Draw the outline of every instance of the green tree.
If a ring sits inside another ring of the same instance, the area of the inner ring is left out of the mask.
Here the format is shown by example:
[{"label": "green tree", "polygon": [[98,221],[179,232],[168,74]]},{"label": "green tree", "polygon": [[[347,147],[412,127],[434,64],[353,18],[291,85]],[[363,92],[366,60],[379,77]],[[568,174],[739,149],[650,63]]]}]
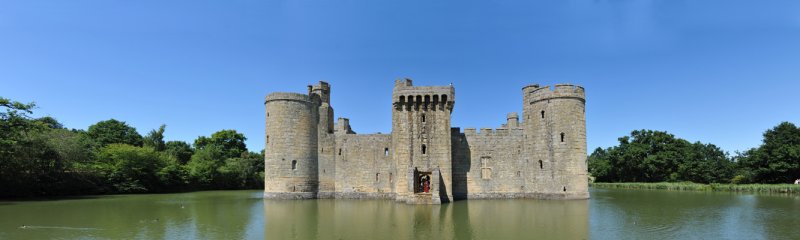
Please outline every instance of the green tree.
[{"label": "green tree", "polygon": [[185,164],[189,162],[194,152],[192,148],[188,143],[181,141],[169,141],[165,143],[165,148],[164,152],[178,160],[179,164]]},{"label": "green tree", "polygon": [[28,114],[32,114],[32,109],[36,107],[35,103],[27,103],[27,104],[0,97],[0,107],[5,108],[5,112],[0,112],[0,157],[8,157],[11,153],[11,147],[26,136],[26,134],[34,131],[43,130],[43,125],[32,121]]},{"label": "green tree", "polygon": [[34,121],[36,121],[42,124],[51,129],[63,129],[64,127],[63,125],[54,118],[49,116],[47,116],[45,117],[39,118]]},{"label": "green tree", "polygon": [[258,188],[263,187],[263,178],[261,174],[264,169],[264,159],[262,154],[251,152],[244,152],[241,157],[231,158],[226,159],[224,165],[219,168],[220,173],[222,176],[223,180],[222,184],[229,188]]},{"label": "green tree", "polygon": [[143,138],[136,130],[136,129],[128,125],[124,122],[113,119],[102,121],[88,127],[87,135],[97,143],[99,148],[111,144],[126,144],[134,146],[142,146],[143,142]]},{"label": "green tree", "polygon": [[766,131],[763,135],[763,140],[761,146],[749,150],[736,157],[739,170],[739,176],[753,182],[760,183],[790,183],[795,179],[800,178],[800,128],[789,122],[783,122],[775,127]]},{"label": "green tree", "polygon": [[158,173],[165,165],[166,161],[161,154],[149,148],[144,148],[123,144],[110,144],[100,150],[98,154],[99,166],[107,180],[118,192],[140,192],[155,191],[162,187]]},{"label": "green tree", "polygon": [[609,160],[608,151],[601,148],[598,147],[588,158],[588,167],[589,171],[594,178],[595,176],[595,181],[604,182],[612,181],[616,178],[611,174],[613,174]]},{"label": "green tree", "polygon": [[222,130],[212,134],[210,138],[208,137],[202,136],[195,140],[194,144],[196,149],[200,150],[212,145],[220,147],[223,152],[223,157],[228,158],[239,157],[243,153],[247,151],[245,143],[246,138],[243,134],[239,133],[234,130]]},{"label": "green tree", "polygon": [[589,172],[600,182],[648,182],[671,181],[690,181],[703,183],[718,182],[728,182],[733,172],[732,164],[726,153],[712,144],[705,144],[698,142],[693,144],[666,132],[647,130],[634,130],[631,135],[619,138],[620,145],[604,149],[596,149],[588,158]]},{"label": "green tree", "polygon": [[216,145],[208,145],[203,148],[197,149],[187,165],[189,175],[194,182],[206,187],[213,187],[216,182],[220,180],[220,175],[218,169],[219,168],[224,165],[225,155],[221,147]]},{"label": "green tree", "polygon": [[679,165],[677,173],[681,181],[689,181],[701,183],[726,183],[731,180],[734,170],[734,166],[727,154],[718,147],[712,144],[705,144],[698,142],[692,144],[690,154],[686,161]]},{"label": "green tree", "polygon": [[164,134],[166,125],[162,124],[156,131],[156,129],[152,130],[143,138],[143,142],[145,147],[149,147],[154,149],[157,151],[164,151],[165,149]]}]

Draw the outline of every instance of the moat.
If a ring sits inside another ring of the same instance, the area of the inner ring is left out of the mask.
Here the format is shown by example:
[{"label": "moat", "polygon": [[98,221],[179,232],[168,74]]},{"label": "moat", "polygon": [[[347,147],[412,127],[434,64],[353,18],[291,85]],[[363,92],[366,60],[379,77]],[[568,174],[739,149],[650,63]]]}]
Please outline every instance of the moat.
[{"label": "moat", "polygon": [[172,194],[98,196],[69,199],[16,202],[0,201],[0,239],[296,239],[660,239],[800,239],[800,217],[800,197],[706,192],[599,189],[591,189],[592,198],[587,200],[539,200],[529,199],[460,201],[442,205],[409,205],[387,200],[338,200],[330,199],[289,201],[263,200],[261,191],[218,191]]}]

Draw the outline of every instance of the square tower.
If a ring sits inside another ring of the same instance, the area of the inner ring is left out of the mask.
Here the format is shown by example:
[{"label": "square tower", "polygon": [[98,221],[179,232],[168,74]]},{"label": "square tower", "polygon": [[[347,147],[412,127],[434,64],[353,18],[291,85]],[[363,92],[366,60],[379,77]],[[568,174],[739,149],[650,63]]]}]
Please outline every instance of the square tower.
[{"label": "square tower", "polygon": [[397,79],[393,90],[392,131],[393,158],[396,168],[396,176],[402,176],[395,183],[397,200],[412,203],[439,203],[452,201],[451,121],[451,114],[455,101],[455,92],[453,86],[413,86],[411,79]]}]

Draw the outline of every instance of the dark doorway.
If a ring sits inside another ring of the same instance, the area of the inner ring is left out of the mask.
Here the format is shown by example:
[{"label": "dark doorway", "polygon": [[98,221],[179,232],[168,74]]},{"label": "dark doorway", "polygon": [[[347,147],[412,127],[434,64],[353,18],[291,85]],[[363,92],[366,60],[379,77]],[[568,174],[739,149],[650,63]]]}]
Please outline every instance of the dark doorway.
[{"label": "dark doorway", "polygon": [[431,173],[429,172],[417,172],[416,176],[415,177],[415,193],[430,193],[431,187]]}]

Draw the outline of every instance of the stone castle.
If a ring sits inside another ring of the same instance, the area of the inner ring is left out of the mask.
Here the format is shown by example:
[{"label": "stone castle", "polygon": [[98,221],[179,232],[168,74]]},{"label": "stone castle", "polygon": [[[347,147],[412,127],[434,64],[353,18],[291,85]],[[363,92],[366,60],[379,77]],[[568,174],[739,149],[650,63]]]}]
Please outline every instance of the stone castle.
[{"label": "stone castle", "polygon": [[348,118],[339,118],[334,124],[334,112],[330,102],[331,86],[325,82],[308,87],[308,94],[276,92],[266,96],[265,198],[284,199],[327,198],[390,199],[415,204],[437,204],[464,199],[500,198],[585,199],[589,197],[586,160],[587,156],[585,118],[585,95],[583,87],[572,85],[541,86],[534,84],[522,88],[523,100],[522,120],[516,112],[507,114],[507,123],[496,129],[452,128],[451,117],[455,102],[455,90],[453,86],[413,86],[410,79],[396,80],[392,95],[392,134],[356,134],[350,127]]}]

